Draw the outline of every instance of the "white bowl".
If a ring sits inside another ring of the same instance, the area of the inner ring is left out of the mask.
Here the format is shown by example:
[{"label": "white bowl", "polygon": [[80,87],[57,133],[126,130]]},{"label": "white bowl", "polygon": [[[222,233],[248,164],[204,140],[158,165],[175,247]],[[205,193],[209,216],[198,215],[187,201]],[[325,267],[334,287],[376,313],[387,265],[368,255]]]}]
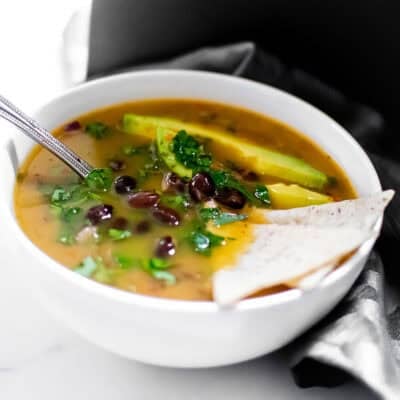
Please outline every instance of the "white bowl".
[{"label": "white bowl", "polygon": [[[1,157],[0,202],[2,213],[2,231],[14,227],[13,234],[24,258],[25,274],[47,308],[61,321],[91,342],[122,356],[152,364],[176,367],[207,367],[231,364],[257,357],[277,349],[294,339],[330,311],[347,292],[361,271],[375,241],[369,240],[343,266],[332,273],[314,290],[303,293],[298,290],[292,290],[259,298],[244,300],[231,309],[222,309],[212,302],[198,302],[167,300],[129,293],[97,283],[72,272],[46,255],[27,238],[16,222],[13,205],[13,191],[16,167],[32,148],[33,143],[20,132],[14,132],[12,142],[8,142]],[[377,174],[365,153],[346,131],[322,112],[295,97],[274,88],[247,80],[219,74],[190,71],[148,71],[123,74],[90,82],[73,89],[40,108],[35,117],[49,130],[90,110],[129,100],[157,98],[194,98],[211,100],[244,107],[271,116],[296,128],[314,140],[334,158],[346,172],[360,195],[366,195],[381,190]]]}]

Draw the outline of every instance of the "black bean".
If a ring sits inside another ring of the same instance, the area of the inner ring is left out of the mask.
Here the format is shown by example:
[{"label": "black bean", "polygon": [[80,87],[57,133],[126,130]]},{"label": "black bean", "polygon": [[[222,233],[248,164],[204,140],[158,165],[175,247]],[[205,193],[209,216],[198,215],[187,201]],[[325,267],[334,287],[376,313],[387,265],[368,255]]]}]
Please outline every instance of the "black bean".
[{"label": "black bean", "polygon": [[125,169],[126,168],[126,164],[121,160],[114,159],[109,161],[109,167],[114,171],[120,171]]},{"label": "black bean", "polygon": [[167,173],[163,178],[162,183],[162,187],[163,191],[183,193],[185,190],[185,183],[182,178],[180,178],[177,174],[173,173]]},{"label": "black bean", "polygon": [[214,183],[209,175],[205,173],[198,173],[194,175],[189,183],[189,193],[192,199],[197,202],[207,200],[214,195],[215,191],[215,187]]},{"label": "black bean", "polygon": [[135,178],[132,177],[127,175],[123,175],[125,176],[121,176],[117,177],[114,183],[115,191],[119,194],[127,194],[131,192],[135,189],[137,183]]},{"label": "black bean", "polygon": [[151,225],[150,221],[145,220],[141,220],[143,221],[138,222],[135,228],[135,231],[140,234],[146,233],[151,230]]},{"label": "black bean", "polygon": [[214,199],[221,204],[230,208],[235,209],[242,209],[246,203],[246,199],[244,195],[240,192],[235,189],[229,188],[223,188],[217,190]]},{"label": "black bean", "polygon": [[64,131],[68,131],[66,132],[80,130],[82,127],[79,121],[75,120],[76,121],[73,121],[64,126]]},{"label": "black bean", "polygon": [[171,208],[164,206],[160,205],[152,209],[152,214],[155,219],[164,224],[171,226],[176,226],[180,225],[180,217],[178,213],[174,210]]},{"label": "black bean", "polygon": [[91,224],[96,225],[100,223],[101,222],[108,220],[112,218],[113,211],[113,207],[112,205],[104,204],[100,204],[102,205],[95,206],[90,208],[87,212],[86,217],[91,223]]},{"label": "black bean", "polygon": [[134,208],[147,208],[154,207],[159,201],[159,196],[157,193],[153,192],[145,191],[141,191],[143,192],[137,192],[130,195],[129,194],[128,201],[129,205]]},{"label": "black bean", "polygon": [[111,227],[115,229],[124,230],[128,227],[128,221],[127,219],[122,217],[118,217],[113,220],[111,224]]},{"label": "black bean", "polygon": [[164,257],[171,256],[175,255],[176,251],[176,248],[173,240],[171,236],[165,236],[160,239],[156,247],[155,251],[155,255],[158,257]]}]

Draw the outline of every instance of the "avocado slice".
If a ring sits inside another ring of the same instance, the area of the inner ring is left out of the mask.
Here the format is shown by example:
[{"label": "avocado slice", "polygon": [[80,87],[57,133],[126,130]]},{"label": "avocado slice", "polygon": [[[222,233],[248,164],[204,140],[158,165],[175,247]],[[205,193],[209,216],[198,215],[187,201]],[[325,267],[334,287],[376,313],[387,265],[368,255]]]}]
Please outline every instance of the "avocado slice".
[{"label": "avocado slice", "polygon": [[230,158],[239,160],[242,165],[249,168],[259,174],[281,179],[301,185],[312,189],[321,190],[329,183],[329,176],[311,166],[303,160],[252,144],[242,139],[236,138],[220,130],[214,129],[209,129],[196,124],[183,122],[176,119],[151,116],[146,116],[128,113],[123,116],[122,123],[122,130],[127,133],[134,134],[139,134],[153,139],[157,128],[162,128],[169,129],[175,132],[181,130],[185,130],[190,134],[212,140],[225,147]]},{"label": "avocado slice", "polygon": [[[278,183],[274,184],[266,185],[271,202],[271,206],[276,209],[286,209],[327,203],[333,201],[332,197],[307,189],[295,184],[289,184]],[[172,140],[176,134],[174,131],[169,129],[158,127],[156,131],[156,143],[158,154],[167,166],[178,175],[190,179],[192,176],[192,170],[186,167],[176,159],[175,155],[171,150],[171,144]]]},{"label": "avocado slice", "polygon": [[158,153],[161,158],[171,171],[182,177],[189,178],[189,180],[192,176],[192,170],[187,168],[181,163],[176,159],[175,154],[171,150],[171,143],[176,133],[172,130],[161,127],[157,127],[156,134],[156,144]]},{"label": "avocado slice", "polygon": [[306,189],[298,185],[294,184],[289,185],[281,183],[277,183],[275,184],[267,185],[272,208],[279,209],[286,209],[309,206],[312,205],[318,205],[328,203],[333,201],[333,197]]}]

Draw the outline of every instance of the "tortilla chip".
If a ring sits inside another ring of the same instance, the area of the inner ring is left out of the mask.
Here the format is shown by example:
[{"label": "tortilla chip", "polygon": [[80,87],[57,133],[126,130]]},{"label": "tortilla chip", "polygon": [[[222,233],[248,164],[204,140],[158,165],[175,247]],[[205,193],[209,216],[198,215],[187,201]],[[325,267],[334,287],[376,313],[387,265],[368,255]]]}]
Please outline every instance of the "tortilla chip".
[{"label": "tortilla chip", "polygon": [[291,224],[310,225],[320,227],[350,227],[356,229],[367,230],[371,230],[380,216],[382,216],[385,208],[392,198],[394,194],[394,190],[387,190],[370,196],[356,199],[337,202],[316,206],[311,206],[286,210],[273,210],[264,212],[267,222],[282,225]]},{"label": "tortilla chip", "polygon": [[213,291],[214,299],[220,304],[226,305],[231,304],[260,290],[281,284],[295,284],[303,289],[310,289],[320,282],[342,259],[356,249],[365,241],[374,236],[373,227],[394,194],[392,189],[369,197],[316,206],[306,207],[288,210],[265,211],[269,224],[254,225],[254,232],[255,240],[239,258],[236,265],[216,272],[213,277]]},{"label": "tortilla chip", "polygon": [[325,265],[333,264],[346,254],[360,246],[371,234],[358,229],[346,228],[322,228],[298,225],[284,225],[269,224],[254,226],[256,239],[245,253],[241,255],[235,267],[230,269],[225,269],[215,272],[213,279],[213,292],[215,300],[222,305],[232,303],[260,289],[284,283],[314,271]]}]

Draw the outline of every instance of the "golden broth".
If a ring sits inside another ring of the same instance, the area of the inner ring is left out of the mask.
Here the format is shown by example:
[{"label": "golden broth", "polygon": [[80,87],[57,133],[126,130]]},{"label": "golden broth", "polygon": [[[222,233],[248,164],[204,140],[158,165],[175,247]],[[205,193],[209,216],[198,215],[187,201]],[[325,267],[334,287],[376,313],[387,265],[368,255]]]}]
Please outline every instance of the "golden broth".
[{"label": "golden broth", "polygon": [[[168,269],[176,278],[176,283],[171,285],[156,279],[141,268],[121,269],[113,273],[112,280],[97,279],[113,286],[130,291],[148,295],[187,300],[208,300],[212,299],[211,278],[213,271],[234,264],[236,256],[252,241],[251,222],[259,222],[256,211],[246,206],[244,211],[250,218],[218,228],[218,234],[226,238],[225,245],[214,248],[210,257],[193,251],[184,239],[188,227],[168,227],[157,224],[142,210],[134,210],[114,196],[105,194],[104,202],[114,205],[114,215],[128,219],[132,237],[121,241],[102,240],[98,243],[74,243],[67,245],[57,242],[60,231],[60,222],[49,206],[49,201],[39,189],[40,185],[65,183],[75,179],[70,170],[44,148],[35,147],[21,167],[15,190],[15,210],[19,224],[30,239],[48,255],[69,268],[75,268],[86,256],[101,257],[106,266],[115,263],[116,254],[128,254],[134,257],[153,254],[155,242],[165,235],[172,235],[178,246],[178,252],[171,258],[173,265]],[[77,118],[82,126],[93,121],[99,121],[113,128],[113,134],[101,140],[97,140],[83,131],[66,132],[63,125],[52,133],[97,168],[107,166],[111,159],[122,159],[128,168],[116,175],[130,175],[137,178],[144,161],[139,156],[123,156],[120,149],[126,144],[139,146],[147,142],[144,138],[120,132],[117,128],[124,113],[132,112],[139,114],[174,117],[187,122],[200,123],[210,128],[215,127],[259,145],[268,147],[300,158],[338,181],[327,190],[336,201],[355,197],[355,193],[347,177],[332,158],[307,138],[292,128],[271,118],[242,109],[215,103],[199,101],[162,99],[158,100],[125,103],[97,110]],[[161,177],[156,175],[143,182],[140,189],[149,190],[160,189]],[[228,161],[224,149],[213,143],[210,149],[217,160]],[[136,232],[134,226],[145,218],[152,226],[149,232],[142,234]],[[264,183],[273,183],[278,180],[266,179]]]}]

